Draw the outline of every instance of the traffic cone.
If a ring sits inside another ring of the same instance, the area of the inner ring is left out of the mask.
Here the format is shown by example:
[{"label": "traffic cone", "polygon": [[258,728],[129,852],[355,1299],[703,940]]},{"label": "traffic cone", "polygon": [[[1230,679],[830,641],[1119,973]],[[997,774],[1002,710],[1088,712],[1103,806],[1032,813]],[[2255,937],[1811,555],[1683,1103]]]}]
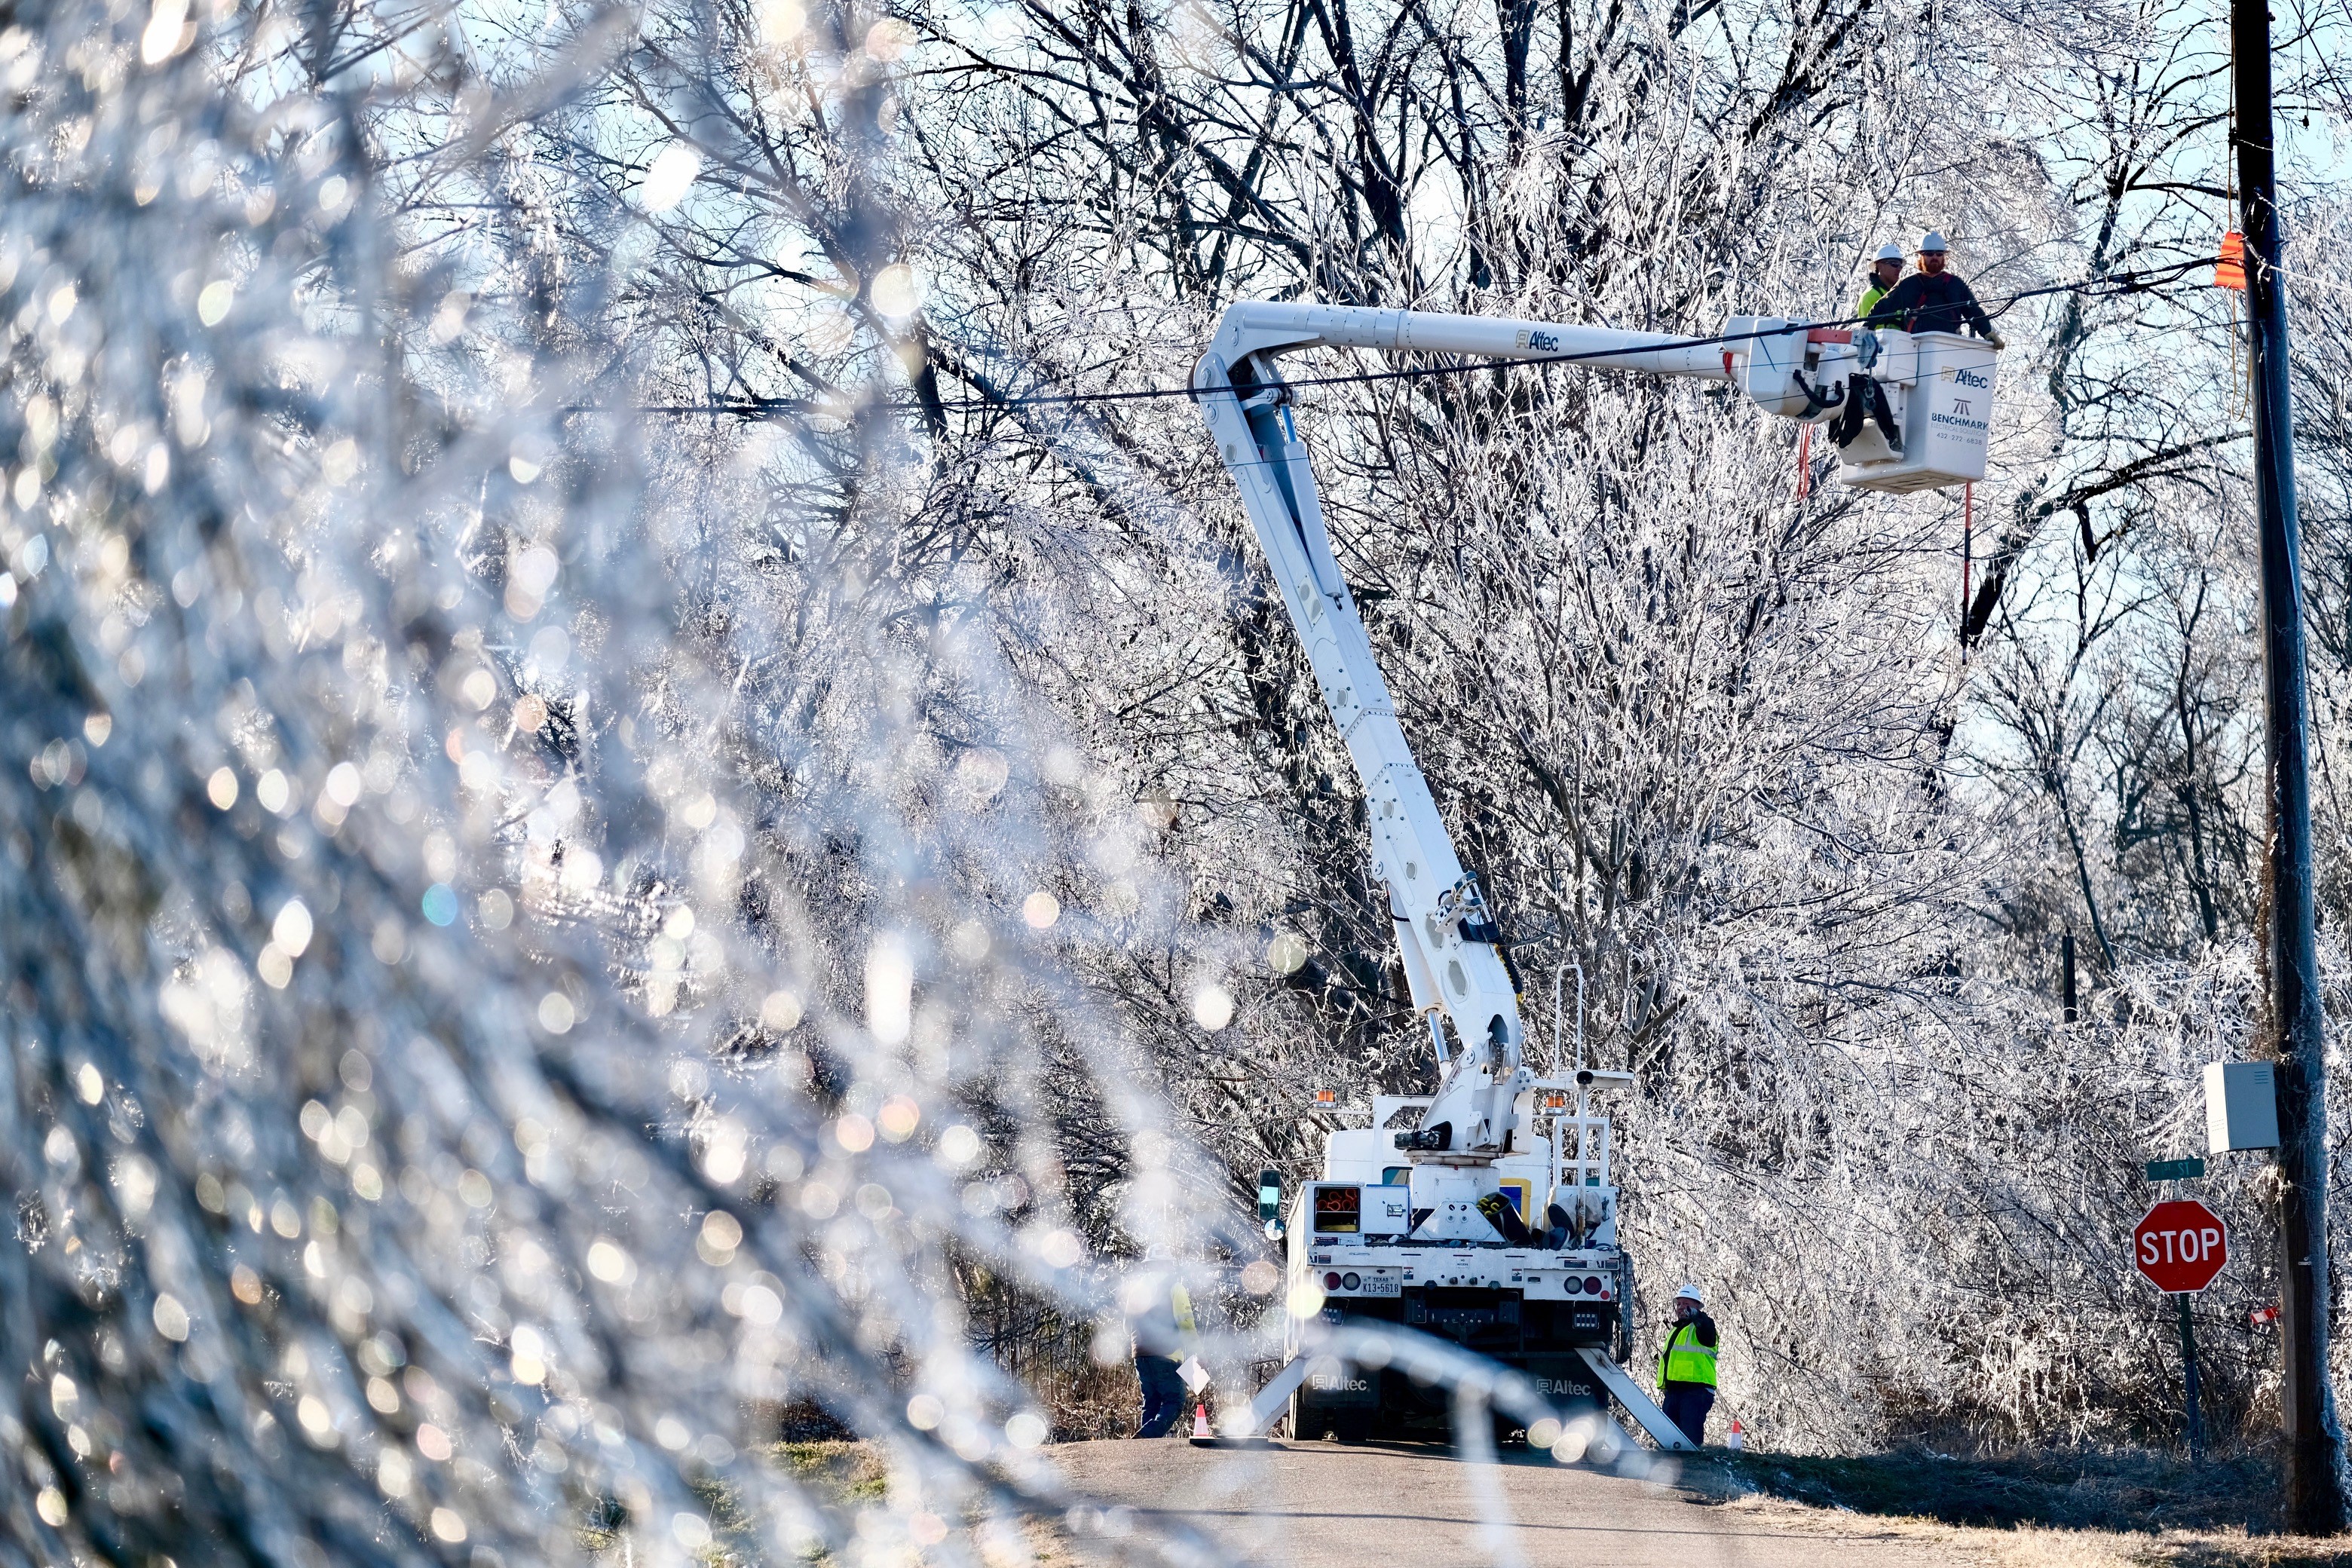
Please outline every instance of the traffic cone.
[{"label": "traffic cone", "polygon": [[1733,1452],[1744,1451],[1744,1431],[1739,1418],[1734,1417],[1731,1422],[1727,1443],[1727,1448]]},{"label": "traffic cone", "polygon": [[1204,1403],[1197,1404],[1192,1435],[1193,1439],[1213,1439],[1214,1436],[1206,1415]]}]

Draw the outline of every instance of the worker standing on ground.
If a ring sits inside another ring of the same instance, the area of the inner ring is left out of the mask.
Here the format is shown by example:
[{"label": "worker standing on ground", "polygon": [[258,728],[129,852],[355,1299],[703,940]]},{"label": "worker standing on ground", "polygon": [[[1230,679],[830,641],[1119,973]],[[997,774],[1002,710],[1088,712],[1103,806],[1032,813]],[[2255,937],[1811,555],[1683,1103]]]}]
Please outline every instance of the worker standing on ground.
[{"label": "worker standing on ground", "polygon": [[1900,279],[1903,272],[1904,255],[1898,244],[1888,242],[1880,248],[1874,262],[1870,279],[1862,294],[1854,312],[1856,318],[1866,321],[1877,305]]},{"label": "worker standing on ground", "polygon": [[1163,1265],[1129,1282],[1127,1301],[1142,1406],[1137,1438],[1164,1437],[1182,1414],[1186,1392],[1179,1363],[1198,1333],[1190,1295],[1168,1266],[1171,1256],[1164,1246],[1149,1248],[1146,1261]]},{"label": "worker standing on ground", "polygon": [[1658,1363],[1664,1415],[1695,1444],[1704,1446],[1705,1421],[1717,1395],[1718,1333],[1713,1320],[1703,1310],[1703,1299],[1696,1284],[1684,1284],[1675,1299],[1675,1325]]},{"label": "worker standing on ground", "polygon": [[1867,325],[1916,332],[1937,331],[1958,333],[1967,326],[1999,350],[2006,345],[1964,280],[1948,269],[1949,247],[1941,233],[1930,230],[1921,238],[1917,258],[1920,269],[1892,286],[1869,311]]}]

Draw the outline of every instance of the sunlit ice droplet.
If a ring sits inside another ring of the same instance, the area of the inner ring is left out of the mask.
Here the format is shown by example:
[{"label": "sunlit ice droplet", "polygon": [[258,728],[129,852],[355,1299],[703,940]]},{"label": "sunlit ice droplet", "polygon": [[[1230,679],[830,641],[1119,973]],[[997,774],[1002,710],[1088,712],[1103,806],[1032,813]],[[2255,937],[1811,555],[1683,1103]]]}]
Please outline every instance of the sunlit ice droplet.
[{"label": "sunlit ice droplet", "polygon": [[707,1215],[700,1230],[700,1239],[712,1252],[731,1253],[741,1244],[743,1232],[740,1222],[723,1210],[713,1210]]},{"label": "sunlit ice droplet", "polygon": [[151,66],[159,64],[180,52],[189,37],[187,0],[155,0],[150,19],[142,36],[141,53],[142,61]]},{"label": "sunlit ice droplet", "polygon": [[515,553],[509,565],[509,578],[535,598],[544,598],[560,573],[560,561],[555,552],[543,544],[533,544]]},{"label": "sunlit ice droplet", "polygon": [[740,1177],[747,1165],[748,1146],[746,1130],[739,1123],[728,1119],[722,1119],[712,1125],[702,1158],[703,1172],[714,1182],[723,1185],[731,1184]]},{"label": "sunlit ice droplet", "polygon": [[905,1041],[910,1033],[912,963],[903,939],[893,933],[877,938],[869,952],[865,970],[868,1027],[881,1044],[895,1045]]},{"label": "sunlit ice droplet", "polygon": [[901,1095],[886,1100],[876,1115],[877,1129],[885,1139],[892,1142],[901,1142],[912,1135],[920,1120],[920,1107],[912,1098]]},{"label": "sunlit ice droplet", "polygon": [[665,214],[678,205],[699,174],[702,160],[698,152],[687,142],[672,142],[652,161],[639,193],[644,210],[651,214]]},{"label": "sunlit ice droplet", "polygon": [[961,1168],[970,1164],[978,1158],[982,1149],[982,1142],[976,1131],[968,1125],[958,1123],[949,1127],[941,1133],[938,1147],[939,1157],[950,1167]]},{"label": "sunlit ice droplet", "polygon": [[805,27],[806,11],[799,0],[763,0],[759,8],[759,27],[762,41],[772,47],[781,47],[798,39]]},{"label": "sunlit ice droplet", "polygon": [[282,906],[273,921],[272,940],[290,957],[299,958],[306,950],[313,935],[314,922],[310,910],[301,900],[295,898]]},{"label": "sunlit ice droplet", "polygon": [[881,269],[876,276],[869,295],[873,306],[886,316],[902,320],[912,316],[919,307],[922,296],[919,282],[912,269],[905,264],[895,264]]}]

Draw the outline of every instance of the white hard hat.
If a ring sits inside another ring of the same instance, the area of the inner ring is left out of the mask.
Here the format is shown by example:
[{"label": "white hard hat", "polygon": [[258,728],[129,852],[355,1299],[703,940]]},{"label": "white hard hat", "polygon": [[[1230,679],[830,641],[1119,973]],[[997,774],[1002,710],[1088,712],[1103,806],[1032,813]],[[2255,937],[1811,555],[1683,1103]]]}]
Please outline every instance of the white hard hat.
[{"label": "white hard hat", "polygon": [[1905,253],[1899,245],[1890,241],[1880,247],[1874,259],[1877,261],[1901,261],[1905,259]]},{"label": "white hard hat", "polygon": [[1699,1286],[1695,1283],[1685,1283],[1675,1293],[1675,1300],[1687,1300],[1695,1304],[1703,1305],[1703,1298]]},{"label": "white hard hat", "polygon": [[1922,252],[1943,252],[1948,249],[1948,243],[1939,231],[1929,230],[1923,237],[1917,247]]}]

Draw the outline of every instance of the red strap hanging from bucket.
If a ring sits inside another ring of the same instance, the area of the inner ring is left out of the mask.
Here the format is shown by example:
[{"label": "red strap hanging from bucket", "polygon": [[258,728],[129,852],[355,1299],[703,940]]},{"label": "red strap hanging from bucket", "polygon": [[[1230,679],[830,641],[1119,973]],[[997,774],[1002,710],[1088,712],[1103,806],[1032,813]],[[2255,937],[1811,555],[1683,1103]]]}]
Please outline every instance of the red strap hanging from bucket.
[{"label": "red strap hanging from bucket", "polygon": [[1973,482],[1964,485],[1963,576],[1960,626],[1965,658],[1967,626],[1971,599],[1973,527]]}]

